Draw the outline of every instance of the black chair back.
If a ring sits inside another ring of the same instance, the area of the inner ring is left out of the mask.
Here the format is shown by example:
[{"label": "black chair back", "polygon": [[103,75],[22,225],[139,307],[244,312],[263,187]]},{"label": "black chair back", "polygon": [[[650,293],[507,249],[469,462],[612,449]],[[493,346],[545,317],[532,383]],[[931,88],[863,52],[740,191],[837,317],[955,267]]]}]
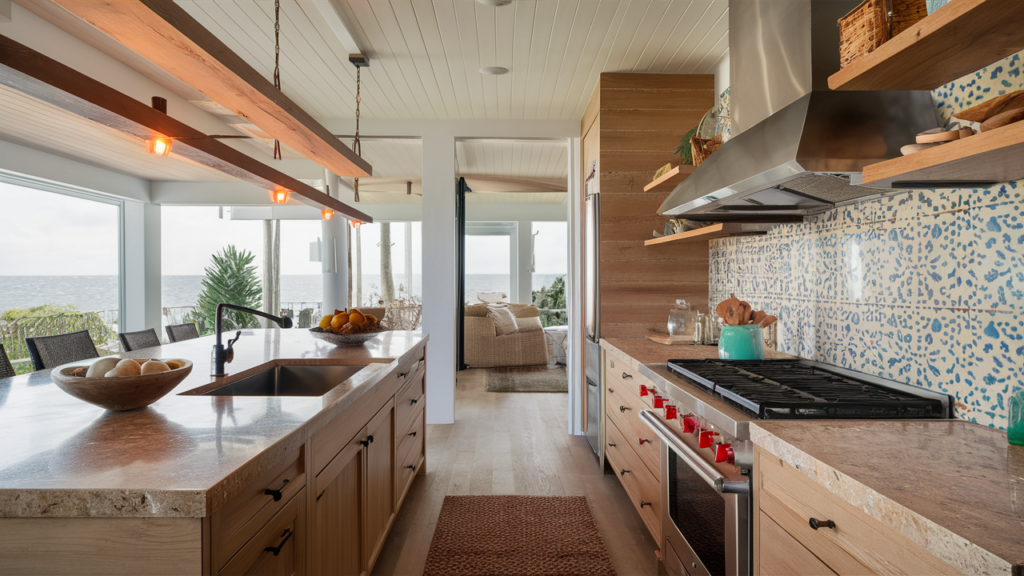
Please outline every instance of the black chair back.
[{"label": "black chair back", "polygon": [[184,323],[186,324],[170,325],[166,326],[166,332],[171,343],[194,339],[199,337],[198,331],[194,323]]},{"label": "black chair back", "polygon": [[2,343],[0,345],[0,379],[7,378],[15,376],[15,372]]},{"label": "black chair back", "polygon": [[60,365],[86,359],[100,357],[87,329],[66,334],[26,338],[25,341],[35,370],[51,369]]},{"label": "black chair back", "polygon": [[129,352],[146,348],[156,347],[162,345],[155,331],[153,328],[145,330],[127,333],[119,333],[119,337],[122,348],[125,352]]}]

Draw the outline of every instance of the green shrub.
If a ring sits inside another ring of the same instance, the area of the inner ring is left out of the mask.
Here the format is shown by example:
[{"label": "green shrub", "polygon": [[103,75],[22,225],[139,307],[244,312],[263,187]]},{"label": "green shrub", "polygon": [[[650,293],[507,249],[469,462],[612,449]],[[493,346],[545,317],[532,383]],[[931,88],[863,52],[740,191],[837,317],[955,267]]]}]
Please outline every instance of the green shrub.
[{"label": "green shrub", "polygon": [[[542,326],[546,327],[567,325],[566,299],[565,290],[565,277],[558,277],[552,283],[550,287],[544,287],[532,292],[534,305],[539,309]],[[550,310],[563,310],[561,311],[548,311]]]},{"label": "green shrub", "polygon": [[[212,334],[215,326],[216,308],[219,303],[227,303],[259,310],[262,304],[262,288],[256,266],[252,265],[255,256],[247,251],[238,251],[232,244],[213,256],[211,266],[205,268],[205,276],[202,282],[203,290],[199,295],[196,310],[186,321],[194,321],[204,334]],[[256,316],[227,309],[222,318],[224,330],[259,327]]]}]

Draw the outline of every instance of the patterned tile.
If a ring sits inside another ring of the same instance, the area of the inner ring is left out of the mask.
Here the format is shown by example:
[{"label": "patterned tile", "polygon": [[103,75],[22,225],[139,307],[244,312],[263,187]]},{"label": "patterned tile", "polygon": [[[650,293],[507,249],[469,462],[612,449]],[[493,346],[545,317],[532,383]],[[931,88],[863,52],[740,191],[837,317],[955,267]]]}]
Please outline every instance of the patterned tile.
[{"label": "patterned tile", "polygon": [[968,372],[970,394],[964,400],[970,410],[970,420],[989,425],[1002,421],[1005,428],[1006,404],[1009,393],[1024,386],[1024,313],[974,311],[971,321],[972,336],[975,341],[971,357],[971,366]]},{"label": "patterned tile", "polygon": [[972,221],[974,240],[970,257],[971,266],[969,272],[970,290],[966,297],[973,307],[985,310],[1024,310],[1024,202],[1011,202],[972,208]]},{"label": "patterned tile", "polygon": [[961,260],[970,253],[974,242],[969,212],[963,208],[956,211],[922,215],[917,226],[918,250],[918,267],[916,304],[927,306],[946,307],[965,307],[969,296]]}]

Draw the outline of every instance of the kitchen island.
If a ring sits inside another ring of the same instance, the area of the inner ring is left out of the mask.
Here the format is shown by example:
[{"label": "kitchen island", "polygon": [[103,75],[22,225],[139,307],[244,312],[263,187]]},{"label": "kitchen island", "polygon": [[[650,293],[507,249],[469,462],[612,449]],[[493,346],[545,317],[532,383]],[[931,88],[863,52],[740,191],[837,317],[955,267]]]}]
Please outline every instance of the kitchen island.
[{"label": "kitchen island", "polygon": [[[417,332],[387,332],[358,348],[338,348],[313,338],[306,330],[244,330],[225,378],[209,377],[212,336],[139,351],[125,356],[190,359],[195,365],[191,374],[169,394],[147,408],[125,412],[107,411],[68,396],[53,384],[47,370],[0,381],[0,432],[5,448],[0,453],[0,573],[182,573],[209,574],[247,572],[264,563],[276,572],[312,570],[325,573],[370,570],[411,481],[424,470],[425,336]],[[202,394],[276,366],[340,366],[363,366],[359,371],[320,397],[208,396]],[[335,541],[345,537],[348,547],[318,545],[325,537]]]}]

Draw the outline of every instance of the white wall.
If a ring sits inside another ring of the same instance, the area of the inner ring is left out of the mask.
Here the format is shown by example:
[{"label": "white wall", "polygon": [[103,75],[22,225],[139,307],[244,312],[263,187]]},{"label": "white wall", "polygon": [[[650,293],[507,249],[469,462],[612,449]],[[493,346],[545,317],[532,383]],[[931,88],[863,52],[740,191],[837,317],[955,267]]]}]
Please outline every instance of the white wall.
[{"label": "white wall", "polygon": [[715,79],[715,93],[716,97],[720,96],[724,90],[730,86],[730,57],[729,52],[726,52],[723,57],[719,60],[714,71]]}]

